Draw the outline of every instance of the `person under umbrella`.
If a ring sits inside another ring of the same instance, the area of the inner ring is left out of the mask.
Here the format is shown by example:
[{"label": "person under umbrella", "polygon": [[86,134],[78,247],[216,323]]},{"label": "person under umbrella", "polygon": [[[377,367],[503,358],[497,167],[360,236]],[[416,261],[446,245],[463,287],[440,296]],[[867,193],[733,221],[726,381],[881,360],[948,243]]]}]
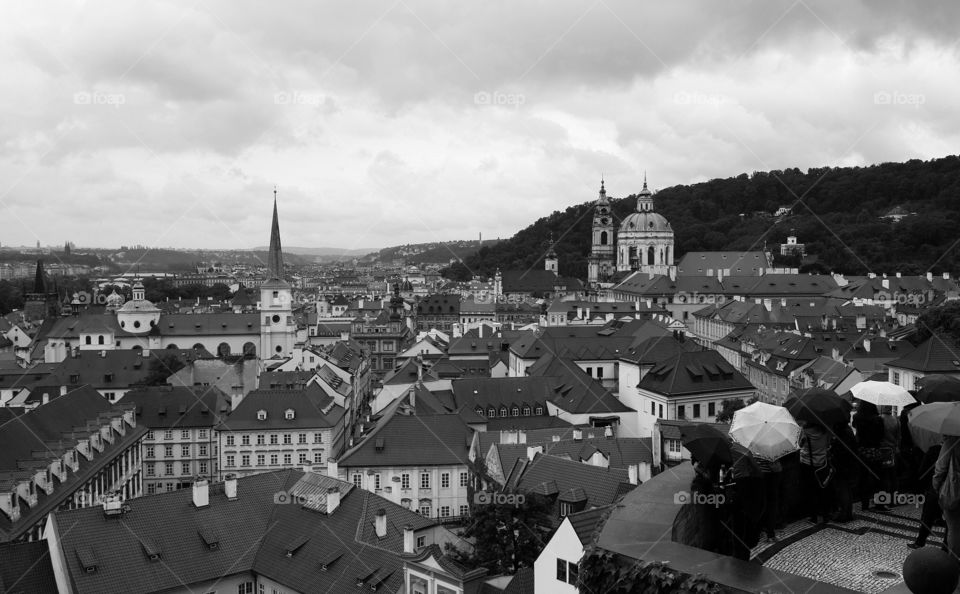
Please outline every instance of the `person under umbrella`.
[{"label": "person under umbrella", "polygon": [[960,402],[934,402],[919,407],[910,413],[910,424],[919,428],[938,433],[944,436],[940,452],[935,464],[932,485],[933,490],[937,493],[947,529],[947,547],[950,555],[960,561]]},{"label": "person under umbrella", "polygon": [[704,424],[693,424],[680,427],[682,444],[700,464],[709,469],[716,469],[724,466],[729,467],[733,462],[733,457],[730,448],[730,441],[728,437],[714,427]]},{"label": "person under umbrella", "polygon": [[[889,458],[882,449],[884,430],[883,422],[875,405],[869,402],[861,402],[853,419],[853,424],[856,434],[858,445],[858,453],[864,468],[862,475],[861,492],[861,510],[867,511],[876,493],[889,490],[888,474],[884,466],[885,460]],[[874,502],[876,511],[888,511],[886,505],[881,502]]]},{"label": "person under umbrella", "polygon": [[750,451],[739,444],[733,443],[730,448],[733,460],[725,475],[724,488],[725,514],[721,524],[726,530],[727,549],[733,557],[746,561],[750,558],[751,549],[759,542],[760,522],[764,507],[763,472]]},{"label": "person under umbrella", "polygon": [[811,388],[785,402],[785,407],[798,423],[804,422],[825,427],[832,427],[841,422],[849,422],[850,403],[845,400],[832,391],[819,388]]},{"label": "person under umbrella", "polygon": [[919,390],[917,392],[917,400],[923,403],[960,401],[960,378],[939,374],[935,374],[921,378],[917,382]]},{"label": "person under umbrella", "polygon": [[833,477],[829,457],[829,450],[831,442],[831,434],[823,425],[809,421],[802,421],[803,436],[801,440],[800,454],[801,472],[801,482],[807,503],[811,522],[817,524],[820,520],[827,521],[830,509],[829,494],[828,488]]}]

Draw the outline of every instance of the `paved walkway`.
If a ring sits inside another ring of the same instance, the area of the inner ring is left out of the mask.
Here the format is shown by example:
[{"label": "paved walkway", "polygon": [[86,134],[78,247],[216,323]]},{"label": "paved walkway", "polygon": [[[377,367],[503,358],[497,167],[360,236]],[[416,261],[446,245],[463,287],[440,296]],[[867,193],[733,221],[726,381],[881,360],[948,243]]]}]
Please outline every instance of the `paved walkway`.
[{"label": "paved walkway", "polygon": [[[919,525],[920,508],[912,506],[897,506],[889,512],[861,511],[858,503],[854,509],[855,518],[852,522],[815,525],[806,520],[793,523],[777,534],[779,541],[775,543],[761,542],[752,552],[753,558],[766,566],[847,588],[871,594],[876,594],[903,582],[901,574],[903,562],[911,551],[906,545],[915,539]],[[940,546],[943,536],[942,528],[938,528],[928,540],[927,546]]]}]

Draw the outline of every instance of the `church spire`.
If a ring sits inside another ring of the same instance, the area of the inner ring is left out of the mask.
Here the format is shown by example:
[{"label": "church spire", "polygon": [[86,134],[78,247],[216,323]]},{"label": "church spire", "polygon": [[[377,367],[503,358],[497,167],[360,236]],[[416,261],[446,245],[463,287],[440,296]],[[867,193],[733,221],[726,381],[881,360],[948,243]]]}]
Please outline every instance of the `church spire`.
[{"label": "church spire", "polygon": [[643,186],[638,196],[637,207],[637,212],[652,212],[654,208],[652,196],[652,192],[648,189],[646,172],[644,172],[644,177]]},{"label": "church spire", "polygon": [[34,287],[34,293],[39,294],[43,294],[47,293],[45,276],[42,259],[38,259],[37,262]]},{"label": "church spire", "polygon": [[267,274],[268,280],[273,279],[277,279],[282,280],[284,271],[282,252],[280,238],[277,205],[277,191],[275,187],[274,192],[274,199],[272,223],[267,266],[268,269]]}]

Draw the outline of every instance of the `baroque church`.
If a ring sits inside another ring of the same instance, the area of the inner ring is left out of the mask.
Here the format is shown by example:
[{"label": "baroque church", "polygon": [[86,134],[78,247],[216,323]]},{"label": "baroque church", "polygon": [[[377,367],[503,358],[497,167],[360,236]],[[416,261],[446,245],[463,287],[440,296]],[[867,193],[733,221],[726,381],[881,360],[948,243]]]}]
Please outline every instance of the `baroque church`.
[{"label": "baroque church", "polygon": [[588,258],[588,284],[593,287],[612,282],[617,273],[639,271],[651,274],[668,275],[675,273],[674,256],[674,233],[668,221],[661,215],[655,212],[652,192],[648,188],[645,175],[642,189],[637,198],[636,210],[621,221],[618,228],[615,222],[611,206],[602,180],[598,199],[595,204],[591,248],[591,252]]}]

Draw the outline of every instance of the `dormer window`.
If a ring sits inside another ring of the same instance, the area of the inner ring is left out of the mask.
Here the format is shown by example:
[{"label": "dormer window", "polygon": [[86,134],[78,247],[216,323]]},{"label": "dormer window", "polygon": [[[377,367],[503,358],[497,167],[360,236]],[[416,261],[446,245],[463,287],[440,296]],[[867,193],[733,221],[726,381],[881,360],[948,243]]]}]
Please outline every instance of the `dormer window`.
[{"label": "dormer window", "polygon": [[262,421],[267,419],[267,413],[266,411],[261,409],[257,413],[257,419]]},{"label": "dormer window", "polygon": [[295,411],[292,409],[287,409],[284,414],[286,420],[293,420],[295,417]]},{"label": "dormer window", "polygon": [[494,419],[497,415],[496,409],[492,407],[488,409],[488,416]]}]

